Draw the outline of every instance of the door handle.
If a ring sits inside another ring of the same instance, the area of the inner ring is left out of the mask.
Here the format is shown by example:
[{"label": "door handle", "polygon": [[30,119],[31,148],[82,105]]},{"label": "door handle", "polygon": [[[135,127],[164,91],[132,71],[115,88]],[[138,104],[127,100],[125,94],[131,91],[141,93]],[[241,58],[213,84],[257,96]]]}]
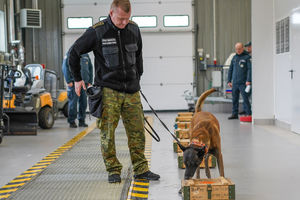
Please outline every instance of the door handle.
[{"label": "door handle", "polygon": [[296,72],[296,71],[292,69],[288,71],[291,73],[291,79],[293,79],[293,78],[294,74],[293,76],[294,72]]}]

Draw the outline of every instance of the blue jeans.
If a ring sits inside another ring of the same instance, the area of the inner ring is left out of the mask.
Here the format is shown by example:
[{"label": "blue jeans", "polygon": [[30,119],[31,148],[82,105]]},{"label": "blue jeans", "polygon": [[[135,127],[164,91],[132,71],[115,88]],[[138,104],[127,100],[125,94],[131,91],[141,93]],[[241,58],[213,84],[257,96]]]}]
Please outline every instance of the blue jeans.
[{"label": "blue jeans", "polygon": [[245,91],[246,85],[244,84],[236,84],[232,86],[232,101],[233,105],[232,110],[232,115],[238,115],[239,99],[240,92],[243,98],[243,106],[244,110],[246,113],[246,115],[250,115],[252,114],[251,109],[251,105],[249,101],[249,93],[248,95]]},{"label": "blue jeans", "polygon": [[[85,92],[84,89],[81,89],[81,94],[79,98],[75,92],[75,88],[74,86],[72,87],[68,87],[67,91],[68,99],[68,123],[74,123],[78,113],[78,119],[79,123],[83,123],[85,122],[87,103],[87,97]],[[77,113],[77,101],[79,104],[79,110]]]}]

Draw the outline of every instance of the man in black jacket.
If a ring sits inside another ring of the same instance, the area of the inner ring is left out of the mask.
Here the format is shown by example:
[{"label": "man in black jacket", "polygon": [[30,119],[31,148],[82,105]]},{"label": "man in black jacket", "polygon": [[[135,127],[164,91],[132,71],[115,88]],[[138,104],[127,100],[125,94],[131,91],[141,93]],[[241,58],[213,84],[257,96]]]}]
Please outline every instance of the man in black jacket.
[{"label": "man in black jacket", "polygon": [[105,20],[99,22],[87,30],[73,45],[70,52],[69,65],[75,81],[75,89],[78,96],[82,87],[86,89],[80,74],[80,55],[88,52],[93,51],[95,58],[95,73],[94,84],[103,87],[102,117],[98,127],[101,129],[101,149],[106,168],[109,174],[108,179],[109,183],[122,182],[120,177],[122,166],[116,156],[114,136],[115,129],[117,126],[121,114],[126,131],[133,168],[136,179],[158,180],[160,176],[149,171],[148,164],[144,156],[145,142],[143,114],[142,106],[139,93],[140,87],[139,81],[143,71],[142,46],[142,41],[140,31],[137,25],[133,22],[129,20],[131,13],[131,6],[129,0],[113,0],[109,15]]}]

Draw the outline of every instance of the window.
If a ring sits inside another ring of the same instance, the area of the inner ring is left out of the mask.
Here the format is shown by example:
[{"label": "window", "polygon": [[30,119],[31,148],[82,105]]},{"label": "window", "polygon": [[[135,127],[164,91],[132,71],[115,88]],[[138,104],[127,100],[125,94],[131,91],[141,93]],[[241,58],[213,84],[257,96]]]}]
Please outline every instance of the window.
[{"label": "window", "polygon": [[189,25],[189,16],[187,15],[168,15],[164,16],[164,26],[167,27],[188,27]]},{"label": "window", "polygon": [[67,19],[67,23],[68,29],[85,29],[91,26],[92,26],[93,22],[93,21],[92,17],[71,17]]},{"label": "window", "polygon": [[153,28],[157,27],[157,17],[155,16],[134,16],[130,19],[136,23],[137,23],[140,28]]},{"label": "window", "polygon": [[99,16],[99,21],[101,21],[107,18],[107,16],[101,16],[100,18]]}]

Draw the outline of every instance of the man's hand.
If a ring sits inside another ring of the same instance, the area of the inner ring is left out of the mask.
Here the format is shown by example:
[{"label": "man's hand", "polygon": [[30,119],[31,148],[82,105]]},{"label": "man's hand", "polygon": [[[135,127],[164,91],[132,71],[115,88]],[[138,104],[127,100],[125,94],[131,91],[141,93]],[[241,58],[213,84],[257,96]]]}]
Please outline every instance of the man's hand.
[{"label": "man's hand", "polygon": [[251,82],[246,82],[246,86],[251,85]]},{"label": "man's hand", "polygon": [[228,85],[231,89],[232,87],[232,83],[230,82],[228,82]]},{"label": "man's hand", "polygon": [[71,82],[66,85],[69,87],[73,87],[73,82]]},{"label": "man's hand", "polygon": [[80,97],[81,88],[83,87],[84,90],[86,90],[86,88],[85,84],[83,80],[82,80],[78,82],[75,82],[75,91],[78,97],[79,95]]}]

